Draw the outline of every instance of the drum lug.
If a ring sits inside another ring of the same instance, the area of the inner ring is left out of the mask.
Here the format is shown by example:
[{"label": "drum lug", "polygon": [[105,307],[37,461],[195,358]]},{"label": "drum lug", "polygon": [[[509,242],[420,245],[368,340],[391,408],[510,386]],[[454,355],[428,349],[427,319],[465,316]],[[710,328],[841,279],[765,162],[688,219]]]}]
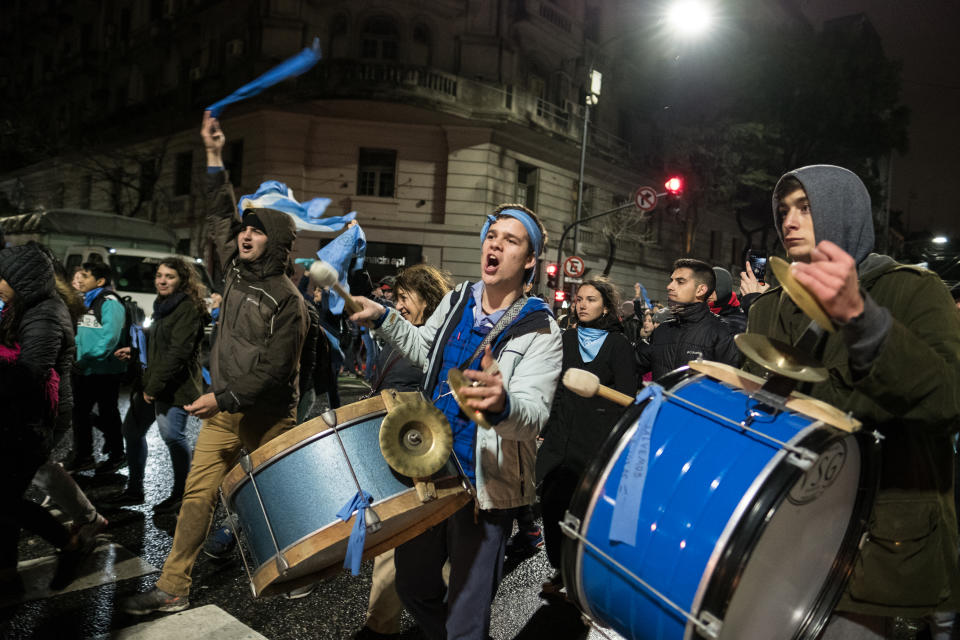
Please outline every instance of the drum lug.
[{"label": "drum lug", "polygon": [[787,458],[787,462],[805,471],[809,470],[818,459],[818,455],[808,449],[800,447],[790,447]]},{"label": "drum lug", "polygon": [[564,516],[563,524],[567,526],[561,528],[566,536],[572,539],[577,539],[570,531],[571,530],[576,532],[580,532],[581,520],[566,510]]},{"label": "drum lug", "polygon": [[321,417],[326,424],[327,424],[329,428],[335,428],[337,425],[337,418],[335,409],[330,409],[322,414],[321,413]]},{"label": "drum lug", "polygon": [[380,518],[376,511],[371,507],[365,507],[365,517],[366,529],[368,533],[377,533],[382,527],[382,523]]},{"label": "drum lug", "polygon": [[711,638],[718,638],[723,626],[723,621],[708,611],[701,611],[699,615],[698,619],[701,624],[698,628],[699,635]]}]

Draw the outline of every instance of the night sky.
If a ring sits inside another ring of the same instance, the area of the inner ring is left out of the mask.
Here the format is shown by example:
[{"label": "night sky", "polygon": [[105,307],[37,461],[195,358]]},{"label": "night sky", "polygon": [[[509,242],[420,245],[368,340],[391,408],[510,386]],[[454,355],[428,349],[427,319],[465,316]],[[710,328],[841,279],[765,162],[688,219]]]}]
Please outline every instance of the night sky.
[{"label": "night sky", "polygon": [[909,232],[928,230],[936,234],[954,234],[960,241],[960,202],[956,196],[960,163],[960,8],[958,0],[801,0],[801,8],[818,26],[821,21],[861,12],[867,15],[881,38],[887,56],[902,63],[902,100],[910,108],[909,149],[906,154],[895,156],[892,180],[892,209],[905,211]]}]

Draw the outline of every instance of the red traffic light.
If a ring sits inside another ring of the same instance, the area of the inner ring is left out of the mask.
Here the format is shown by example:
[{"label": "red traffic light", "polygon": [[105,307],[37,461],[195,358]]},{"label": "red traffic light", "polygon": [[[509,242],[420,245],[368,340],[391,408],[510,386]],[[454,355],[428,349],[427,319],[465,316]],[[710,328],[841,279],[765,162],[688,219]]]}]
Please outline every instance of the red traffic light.
[{"label": "red traffic light", "polygon": [[548,276],[553,276],[557,275],[558,271],[558,263],[549,263],[546,268],[546,272]]},{"label": "red traffic light", "polygon": [[676,196],[682,193],[684,186],[683,178],[676,176],[671,176],[665,183],[665,188],[668,194]]},{"label": "red traffic light", "polygon": [[554,298],[556,302],[564,302],[566,298],[566,293],[563,289],[559,289],[554,291]]}]

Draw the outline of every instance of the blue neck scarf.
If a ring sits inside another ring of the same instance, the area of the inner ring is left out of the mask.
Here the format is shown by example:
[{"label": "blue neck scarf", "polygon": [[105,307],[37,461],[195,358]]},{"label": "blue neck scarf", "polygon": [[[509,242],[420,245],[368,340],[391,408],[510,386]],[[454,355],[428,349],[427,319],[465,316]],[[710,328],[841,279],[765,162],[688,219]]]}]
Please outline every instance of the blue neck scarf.
[{"label": "blue neck scarf", "polygon": [[97,296],[103,291],[104,287],[98,287],[91,290],[84,294],[84,302],[85,306],[89,309],[92,303]]},{"label": "blue neck scarf", "polygon": [[596,357],[608,334],[605,330],[593,328],[578,327],[577,330],[580,355],[585,363],[589,363]]}]

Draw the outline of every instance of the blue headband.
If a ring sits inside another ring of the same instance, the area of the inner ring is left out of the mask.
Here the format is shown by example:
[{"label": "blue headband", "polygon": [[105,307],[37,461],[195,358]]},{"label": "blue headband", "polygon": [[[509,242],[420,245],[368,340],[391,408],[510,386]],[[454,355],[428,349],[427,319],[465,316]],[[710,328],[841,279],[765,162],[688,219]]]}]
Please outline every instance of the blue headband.
[{"label": "blue headband", "polygon": [[487,216],[487,219],[481,231],[481,243],[485,240],[486,236],[491,225],[498,219],[497,216],[504,217],[511,217],[521,222],[527,233],[534,250],[535,256],[539,257],[542,251],[542,235],[538,226],[528,213],[518,209],[504,209],[495,216],[491,214]]}]

